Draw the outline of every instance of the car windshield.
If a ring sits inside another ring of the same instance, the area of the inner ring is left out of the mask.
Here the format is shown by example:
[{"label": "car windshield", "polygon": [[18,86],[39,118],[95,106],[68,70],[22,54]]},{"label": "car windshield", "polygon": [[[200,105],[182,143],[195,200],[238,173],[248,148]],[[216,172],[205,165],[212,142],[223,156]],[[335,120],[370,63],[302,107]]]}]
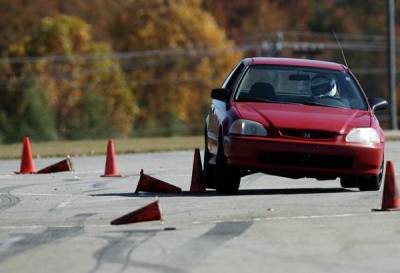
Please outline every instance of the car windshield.
[{"label": "car windshield", "polygon": [[346,72],[322,69],[297,67],[271,66],[263,65],[250,66],[240,83],[235,94],[235,101],[246,101],[270,103],[289,103],[320,106],[367,110],[368,106],[362,94],[360,89],[351,75]]}]

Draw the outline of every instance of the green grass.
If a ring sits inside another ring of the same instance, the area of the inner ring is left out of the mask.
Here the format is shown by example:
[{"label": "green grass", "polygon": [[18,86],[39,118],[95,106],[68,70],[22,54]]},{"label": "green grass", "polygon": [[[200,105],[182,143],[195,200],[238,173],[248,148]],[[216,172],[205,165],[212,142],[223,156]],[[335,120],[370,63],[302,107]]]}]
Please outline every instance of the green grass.
[{"label": "green grass", "polygon": [[[114,143],[117,154],[138,153],[154,152],[180,150],[187,150],[204,147],[204,138],[201,136],[192,136],[188,137],[166,137],[144,138],[118,139],[114,139]],[[81,140],[77,141],[56,141],[31,143],[32,147],[33,157],[63,157],[68,155],[73,156],[79,156],[102,155],[106,154],[107,140]],[[0,144],[0,159],[14,159],[21,157],[22,143],[18,144]],[[385,137],[386,141],[396,141],[400,140],[400,134],[388,135]]]},{"label": "green grass", "polygon": [[[201,136],[192,136],[188,137],[166,137],[146,138],[114,139],[114,143],[117,154],[154,152],[180,150],[188,150],[196,148],[203,148],[204,138]],[[81,140],[79,141],[56,141],[31,143],[33,156],[34,158],[43,157],[63,157],[68,155],[75,156],[102,155],[106,153],[107,144],[107,140]],[[22,143],[20,144],[4,144],[0,145],[0,159],[13,159],[21,157]]]},{"label": "green grass", "polygon": [[391,136],[385,136],[385,141],[400,141],[400,135],[393,135]]}]

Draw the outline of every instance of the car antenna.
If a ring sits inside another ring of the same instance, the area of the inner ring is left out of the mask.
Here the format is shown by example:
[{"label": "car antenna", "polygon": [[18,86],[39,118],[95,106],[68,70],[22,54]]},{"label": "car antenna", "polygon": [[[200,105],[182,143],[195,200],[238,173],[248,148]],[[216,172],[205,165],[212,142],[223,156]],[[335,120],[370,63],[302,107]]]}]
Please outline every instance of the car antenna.
[{"label": "car antenna", "polygon": [[349,68],[349,66],[346,59],[344,52],[344,51],[340,42],[337,36],[335,31],[333,30],[335,29],[332,29],[332,33],[340,49],[342,56],[343,59],[346,66]]}]

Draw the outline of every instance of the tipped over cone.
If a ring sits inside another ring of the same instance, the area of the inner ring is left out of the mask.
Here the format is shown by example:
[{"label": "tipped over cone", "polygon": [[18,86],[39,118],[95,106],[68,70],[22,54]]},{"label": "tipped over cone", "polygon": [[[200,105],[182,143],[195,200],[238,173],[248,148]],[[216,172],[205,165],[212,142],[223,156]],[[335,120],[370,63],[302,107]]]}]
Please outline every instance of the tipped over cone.
[{"label": "tipped over cone", "polygon": [[198,148],[195,149],[193,164],[192,177],[190,191],[192,193],[202,193],[206,191],[203,174],[201,161],[200,152]]},{"label": "tipped over cone", "polygon": [[37,174],[42,174],[51,173],[62,172],[71,171],[73,170],[72,165],[72,163],[69,156],[67,158],[54,164],[44,168],[38,171]]},{"label": "tipped over cone", "polygon": [[182,191],[181,188],[175,186],[168,183],[152,177],[143,173],[143,168],[140,173],[140,178],[136,188],[135,193],[142,192],[166,193],[179,193]]},{"label": "tipped over cone", "polygon": [[103,177],[121,177],[121,176],[118,169],[115,153],[115,150],[113,141],[111,139],[108,141],[107,152],[107,156],[105,166],[105,170],[104,175],[101,176]]},{"label": "tipped over cone", "polygon": [[22,151],[20,167],[20,171],[15,173],[20,174],[32,174],[36,172],[36,170],[32,156],[31,144],[30,143],[29,137],[24,137],[23,142],[23,147]]},{"label": "tipped over cone", "polygon": [[158,200],[156,201],[151,203],[139,209],[125,215],[114,220],[109,224],[114,225],[121,225],[125,224],[141,222],[148,221],[154,221],[161,220],[161,213],[159,205]]},{"label": "tipped over cone", "polygon": [[381,210],[384,211],[396,210],[400,210],[400,199],[398,189],[396,184],[395,175],[393,164],[391,161],[387,161],[386,166],[386,172],[385,177],[383,194]]}]

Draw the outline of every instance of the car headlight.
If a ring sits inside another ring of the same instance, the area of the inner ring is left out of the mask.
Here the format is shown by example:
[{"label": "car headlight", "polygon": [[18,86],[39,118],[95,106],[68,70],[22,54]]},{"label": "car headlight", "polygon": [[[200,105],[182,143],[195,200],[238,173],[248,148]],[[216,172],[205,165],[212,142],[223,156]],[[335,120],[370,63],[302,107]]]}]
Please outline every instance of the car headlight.
[{"label": "car headlight", "polygon": [[243,119],[239,119],[235,121],[234,121],[231,126],[229,132],[231,134],[245,135],[252,136],[267,136],[267,131],[262,124],[261,124],[257,122]]},{"label": "car headlight", "polygon": [[371,128],[354,128],[347,134],[346,138],[346,142],[357,143],[364,144],[368,144],[368,145],[380,143],[380,139],[379,135],[375,129]]}]

